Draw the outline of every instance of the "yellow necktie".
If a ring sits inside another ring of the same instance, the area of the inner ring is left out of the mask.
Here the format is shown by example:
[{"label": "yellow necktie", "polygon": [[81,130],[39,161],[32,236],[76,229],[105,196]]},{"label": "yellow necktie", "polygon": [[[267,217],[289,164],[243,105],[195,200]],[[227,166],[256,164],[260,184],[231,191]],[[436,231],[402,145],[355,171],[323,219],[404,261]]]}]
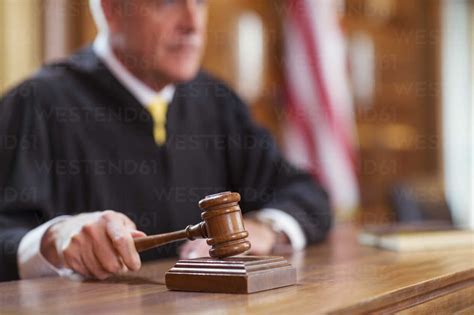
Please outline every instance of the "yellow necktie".
[{"label": "yellow necktie", "polygon": [[163,145],[166,140],[166,117],[168,105],[159,95],[147,106],[147,108],[151,115],[153,119],[154,123],[154,130],[153,130],[155,142],[159,145]]}]

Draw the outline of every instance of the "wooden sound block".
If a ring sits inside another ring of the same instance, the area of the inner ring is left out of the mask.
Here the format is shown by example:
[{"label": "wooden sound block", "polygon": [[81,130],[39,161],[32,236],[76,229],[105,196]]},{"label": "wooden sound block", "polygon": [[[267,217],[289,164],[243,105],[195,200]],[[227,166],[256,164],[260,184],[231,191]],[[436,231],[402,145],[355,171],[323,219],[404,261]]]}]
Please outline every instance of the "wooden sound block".
[{"label": "wooden sound block", "polygon": [[231,257],[222,259],[208,258],[201,258],[185,260],[180,260],[167,272],[165,277],[167,288],[171,290],[204,292],[223,293],[252,293],[296,284],[296,270],[283,257],[269,256],[244,256],[240,257]]}]

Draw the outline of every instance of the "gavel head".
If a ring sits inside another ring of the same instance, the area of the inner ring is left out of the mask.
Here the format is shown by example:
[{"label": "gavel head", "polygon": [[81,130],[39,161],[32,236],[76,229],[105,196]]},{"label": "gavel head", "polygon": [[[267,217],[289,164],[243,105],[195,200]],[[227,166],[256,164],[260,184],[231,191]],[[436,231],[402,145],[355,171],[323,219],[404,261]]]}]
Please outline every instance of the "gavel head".
[{"label": "gavel head", "polygon": [[248,233],[244,228],[241,210],[239,206],[240,196],[238,193],[230,192],[225,192],[207,196],[199,202],[199,206],[203,211],[201,216],[206,225],[207,237],[207,242],[211,247],[209,253],[211,257],[218,258],[223,258],[240,254],[250,249],[251,245],[246,239]]}]

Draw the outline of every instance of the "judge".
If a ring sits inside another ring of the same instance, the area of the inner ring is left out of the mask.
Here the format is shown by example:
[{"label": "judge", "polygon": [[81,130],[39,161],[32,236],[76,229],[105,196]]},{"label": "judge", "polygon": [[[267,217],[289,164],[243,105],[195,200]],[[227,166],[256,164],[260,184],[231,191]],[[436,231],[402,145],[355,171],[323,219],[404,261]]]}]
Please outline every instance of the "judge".
[{"label": "judge", "polygon": [[[281,155],[270,135],[252,121],[245,104],[229,87],[199,69],[204,46],[208,4],[203,0],[90,0],[100,32],[94,43],[61,62],[44,66],[33,76],[5,94],[0,103],[0,258],[0,280],[74,274],[101,279],[120,272],[139,269],[142,261],[176,254],[177,248],[171,245],[138,254],[133,244],[133,237],[172,231],[200,221],[198,202],[203,196],[222,191],[238,191],[242,197],[241,205],[254,254],[269,254],[275,246],[287,244],[296,250],[323,239],[332,223],[327,194],[308,174],[289,165]],[[207,255],[205,242],[194,241],[181,246],[178,251],[183,258]]]}]

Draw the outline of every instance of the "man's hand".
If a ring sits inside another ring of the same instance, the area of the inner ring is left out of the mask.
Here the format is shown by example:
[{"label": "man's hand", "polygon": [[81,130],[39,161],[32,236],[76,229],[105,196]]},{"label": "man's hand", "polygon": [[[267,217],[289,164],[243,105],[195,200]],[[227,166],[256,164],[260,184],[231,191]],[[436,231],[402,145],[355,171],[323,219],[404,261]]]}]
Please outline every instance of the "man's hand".
[{"label": "man's hand", "polygon": [[[268,226],[262,223],[252,219],[244,218],[244,225],[249,234],[247,239],[250,241],[251,245],[250,253],[256,255],[267,255],[271,253],[277,241],[277,234]],[[186,259],[202,257],[208,257],[210,247],[206,242],[206,240],[200,239],[193,241],[188,241],[179,248],[179,256]]]},{"label": "man's hand", "polygon": [[133,242],[133,238],[146,236],[143,232],[137,231],[134,223],[126,215],[110,210],[106,211],[80,214],[59,222],[50,227],[42,238],[41,245],[41,252],[46,259],[57,267],[64,267],[69,268],[85,276],[104,279],[121,271],[138,270],[141,266],[140,258]]}]

